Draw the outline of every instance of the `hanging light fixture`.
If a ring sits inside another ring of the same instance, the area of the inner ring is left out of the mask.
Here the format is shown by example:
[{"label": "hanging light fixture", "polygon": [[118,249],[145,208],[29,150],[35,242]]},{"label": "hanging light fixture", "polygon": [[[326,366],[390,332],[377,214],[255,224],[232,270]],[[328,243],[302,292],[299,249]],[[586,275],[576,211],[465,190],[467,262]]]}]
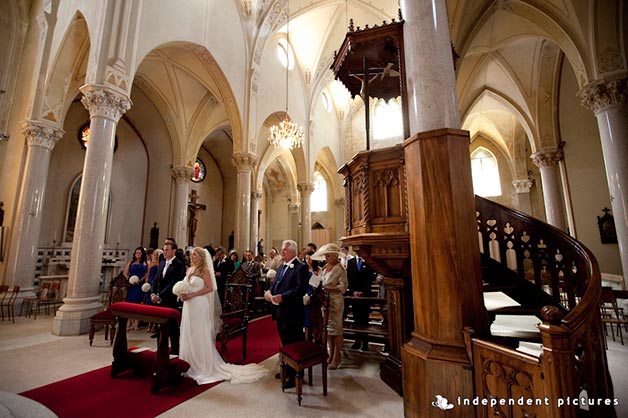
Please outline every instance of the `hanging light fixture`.
[{"label": "hanging light fixture", "polygon": [[288,103],[289,91],[288,87],[290,60],[290,40],[289,35],[290,25],[290,19],[289,15],[290,9],[288,0],[287,5],[287,23],[286,46],[285,50],[286,56],[286,109],[284,119],[278,124],[271,126],[268,140],[274,147],[289,150],[296,148],[301,147],[304,136],[303,128],[291,120],[288,114]]}]

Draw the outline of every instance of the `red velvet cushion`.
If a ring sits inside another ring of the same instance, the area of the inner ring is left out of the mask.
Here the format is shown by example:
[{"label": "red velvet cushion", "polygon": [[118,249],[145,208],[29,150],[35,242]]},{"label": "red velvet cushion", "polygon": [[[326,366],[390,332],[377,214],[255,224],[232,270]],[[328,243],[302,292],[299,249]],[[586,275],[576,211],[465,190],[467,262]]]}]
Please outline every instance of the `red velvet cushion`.
[{"label": "red velvet cushion", "polygon": [[112,321],[116,319],[110,310],[105,310],[94,315],[89,319],[92,320],[107,320]]},{"label": "red velvet cushion", "polygon": [[171,308],[124,302],[119,302],[111,305],[110,309],[115,316],[116,312],[144,315],[148,315],[173,319],[180,319],[181,315],[180,312],[175,309]]},{"label": "red velvet cushion", "polygon": [[239,325],[243,322],[241,318],[237,318],[231,317],[232,318],[227,318],[223,319],[223,324],[227,326],[227,327],[231,327]]},{"label": "red velvet cushion", "polygon": [[321,356],[324,351],[321,346],[308,341],[300,341],[292,344],[288,344],[280,349],[280,352],[287,356],[296,361],[303,361],[316,356]]}]

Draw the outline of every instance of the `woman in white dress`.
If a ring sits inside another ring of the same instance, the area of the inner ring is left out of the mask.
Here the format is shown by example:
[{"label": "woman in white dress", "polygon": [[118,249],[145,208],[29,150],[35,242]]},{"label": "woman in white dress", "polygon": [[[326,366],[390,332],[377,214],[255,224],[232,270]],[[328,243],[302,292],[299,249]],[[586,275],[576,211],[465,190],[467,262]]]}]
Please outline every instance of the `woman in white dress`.
[{"label": "woman in white dress", "polygon": [[195,247],[191,253],[191,265],[183,281],[187,290],[179,296],[184,301],[182,315],[180,331],[180,358],[190,364],[190,369],[183,375],[195,380],[199,384],[207,384],[228,379],[233,383],[246,383],[253,382],[262,378],[268,374],[268,370],[261,365],[251,364],[242,366],[225,363],[216,348],[216,335],[220,327],[221,305],[216,291],[217,285],[209,252],[199,247]]}]

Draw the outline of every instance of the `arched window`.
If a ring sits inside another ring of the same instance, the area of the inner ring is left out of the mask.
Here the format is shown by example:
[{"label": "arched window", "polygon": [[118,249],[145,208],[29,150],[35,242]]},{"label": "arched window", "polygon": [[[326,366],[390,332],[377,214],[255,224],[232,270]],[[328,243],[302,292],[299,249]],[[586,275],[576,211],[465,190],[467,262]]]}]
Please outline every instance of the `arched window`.
[{"label": "arched window", "polygon": [[378,140],[399,137],[403,136],[403,126],[402,111],[398,101],[395,99],[391,99],[387,104],[383,99],[379,99],[374,107],[373,118],[373,139]]},{"label": "arched window", "polygon": [[498,196],[502,195],[501,190],[500,179],[497,161],[493,153],[484,148],[477,148],[471,155],[471,162],[472,174],[474,193],[482,197]]},{"label": "arched window", "polygon": [[284,68],[288,67],[288,70],[292,70],[294,67],[294,54],[292,49],[285,38],[280,38],[277,44],[277,55],[280,62]]},{"label": "arched window", "polygon": [[326,182],[322,175],[318,171],[314,171],[314,190],[311,196],[311,212],[322,212],[327,211],[327,187]]}]

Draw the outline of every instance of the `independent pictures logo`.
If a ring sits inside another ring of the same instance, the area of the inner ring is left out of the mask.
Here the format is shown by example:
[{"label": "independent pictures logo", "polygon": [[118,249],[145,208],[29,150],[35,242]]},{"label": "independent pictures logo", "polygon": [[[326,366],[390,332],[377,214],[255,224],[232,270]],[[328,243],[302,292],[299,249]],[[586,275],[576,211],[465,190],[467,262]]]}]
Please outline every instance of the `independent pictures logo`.
[{"label": "independent pictures logo", "polygon": [[449,403],[448,399],[441,396],[441,395],[437,395],[435,396],[436,400],[432,402],[432,406],[438,408],[442,410],[446,410],[453,409],[454,405],[451,403]]}]

